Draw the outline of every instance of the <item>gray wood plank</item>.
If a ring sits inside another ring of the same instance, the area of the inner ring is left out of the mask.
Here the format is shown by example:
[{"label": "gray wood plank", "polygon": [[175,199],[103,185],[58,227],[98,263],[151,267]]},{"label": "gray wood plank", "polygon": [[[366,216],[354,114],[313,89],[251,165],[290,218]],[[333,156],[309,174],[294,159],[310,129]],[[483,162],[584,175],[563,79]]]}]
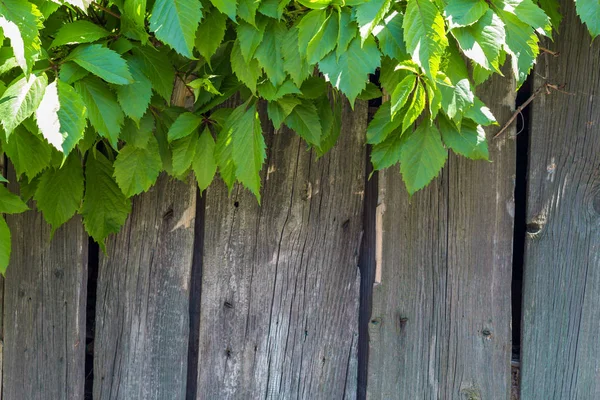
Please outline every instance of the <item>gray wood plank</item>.
[{"label": "gray wood plank", "polygon": [[[88,239],[79,217],[74,218],[56,231],[51,241],[50,228],[39,213],[33,209],[22,214],[6,217],[12,236],[12,251],[10,265],[6,274],[3,315],[4,325],[3,395],[6,400],[53,399],[82,399],[84,391],[85,355],[85,313],[87,286]],[[9,188],[16,192],[14,172],[11,171]]]},{"label": "gray wood plank", "polygon": [[[510,392],[511,314],[510,294],[514,205],[515,142],[510,136],[514,128],[502,137],[490,142],[491,163],[475,162],[451,155],[441,175],[429,187],[409,198],[397,168],[380,173],[377,218],[377,268],[373,293],[373,306],[369,332],[370,348],[367,399],[508,399]],[[505,121],[513,113],[515,92],[513,84],[507,79],[494,78],[479,89],[478,94],[492,109],[499,121]],[[487,129],[488,139],[499,129]]]},{"label": "gray wood plank", "polygon": [[134,198],[131,214],[121,232],[107,241],[107,254],[100,256],[97,296],[94,353],[94,399],[185,399],[189,326],[189,289],[194,237],[194,225],[197,189],[192,177],[185,182],[175,181],[163,174],[148,192]]},{"label": "gray wood plank", "polygon": [[561,53],[559,57],[541,56],[536,70],[535,87],[545,84],[544,77],[551,84],[566,84],[565,93],[551,91],[550,95],[542,95],[533,103],[527,207],[527,225],[523,296],[523,313],[521,379],[521,398],[526,399],[600,399],[600,198],[600,104],[597,99],[600,93],[600,44],[597,40],[592,44],[588,33],[575,14],[575,8],[571,1],[560,1],[565,17],[554,43],[546,46]]},{"label": "gray wood plank", "polygon": [[211,185],[206,194],[205,229],[199,351],[198,399],[351,399],[356,397],[359,275],[357,263],[362,225],[362,203],[364,191],[365,156],[364,137],[367,115],[366,103],[357,103],[354,114],[345,106],[341,138],[334,150],[319,160],[296,135],[286,129],[267,133],[269,152],[263,178],[262,205],[246,190],[236,186],[230,198],[222,182]]}]

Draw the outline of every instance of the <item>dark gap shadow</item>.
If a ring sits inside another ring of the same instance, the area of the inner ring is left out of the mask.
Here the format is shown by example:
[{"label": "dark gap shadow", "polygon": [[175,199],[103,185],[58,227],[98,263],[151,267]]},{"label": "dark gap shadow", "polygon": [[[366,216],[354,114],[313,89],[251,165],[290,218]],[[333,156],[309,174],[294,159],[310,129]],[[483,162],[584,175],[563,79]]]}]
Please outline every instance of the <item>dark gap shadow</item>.
[{"label": "dark gap shadow", "polygon": [[98,244],[91,238],[89,238],[88,245],[88,273],[87,288],[86,311],[86,329],[85,370],[84,393],[84,400],[93,400],[93,387],[94,373],[93,369],[94,357],[95,317],[96,317],[96,300],[99,262],[99,253],[100,249]]}]

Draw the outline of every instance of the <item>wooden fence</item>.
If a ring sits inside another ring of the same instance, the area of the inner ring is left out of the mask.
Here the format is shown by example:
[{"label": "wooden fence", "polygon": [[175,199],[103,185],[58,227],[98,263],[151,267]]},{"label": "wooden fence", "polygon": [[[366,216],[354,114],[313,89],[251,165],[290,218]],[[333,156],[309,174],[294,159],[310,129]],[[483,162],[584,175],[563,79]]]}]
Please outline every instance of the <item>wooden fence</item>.
[{"label": "wooden fence", "polygon": [[[333,151],[319,160],[292,131],[267,129],[268,160],[263,172],[262,207],[247,191],[236,187],[230,197],[222,183],[216,182],[200,197],[193,181],[179,182],[163,176],[148,193],[135,198],[131,215],[121,232],[108,241],[106,255],[90,242],[77,218],[59,229],[50,242],[50,230],[36,210],[7,218],[14,237],[11,266],[1,286],[1,359],[2,399],[364,399],[490,399],[559,400],[600,398],[600,80],[600,43],[591,41],[569,6],[557,40],[547,44],[561,56],[541,55],[530,91],[547,85],[567,84],[561,91],[548,85],[532,104],[522,138],[516,141],[516,126],[489,143],[492,162],[475,162],[451,155],[442,173],[430,186],[409,199],[396,167],[368,179],[367,147],[363,144],[370,110],[365,102],[345,108],[341,140]],[[514,82],[500,76],[483,85],[478,92],[502,123],[512,115],[516,105]]]}]

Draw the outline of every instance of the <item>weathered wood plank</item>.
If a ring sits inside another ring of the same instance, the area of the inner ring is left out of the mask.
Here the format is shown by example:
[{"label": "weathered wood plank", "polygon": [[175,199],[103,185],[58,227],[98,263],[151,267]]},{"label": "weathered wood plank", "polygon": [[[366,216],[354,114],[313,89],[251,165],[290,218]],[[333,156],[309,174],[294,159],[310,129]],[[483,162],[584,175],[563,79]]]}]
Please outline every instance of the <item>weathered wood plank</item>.
[{"label": "weathered wood plank", "polygon": [[[490,143],[491,163],[471,161],[451,155],[443,173],[426,189],[409,198],[397,168],[379,174],[378,236],[381,252],[378,262],[373,293],[373,308],[369,331],[370,337],[369,371],[367,397],[373,399],[508,399],[510,392],[510,359],[511,347],[510,312],[511,256],[513,227],[515,147],[512,130],[503,137]],[[514,88],[509,80],[495,78],[477,91],[501,122],[506,120],[514,107]],[[495,129],[487,130],[490,139]]]},{"label": "weathered wood plank", "polygon": [[560,32],[551,48],[561,54],[557,58],[541,55],[537,69],[535,88],[546,83],[566,85],[567,94],[550,90],[551,94],[538,97],[533,104],[528,189],[526,250],[524,271],[521,382],[521,399],[600,399],[600,262],[600,101],[600,44],[597,40],[592,44],[588,33],[575,14],[575,8],[571,1],[562,1],[561,8],[565,13]]},{"label": "weathered wood plank", "polygon": [[307,151],[305,143],[287,129],[267,134],[269,152],[263,180],[262,207],[248,191],[237,187],[229,198],[223,183],[212,184],[206,195],[206,209],[200,332],[200,363],[197,399],[351,399],[356,397],[359,274],[357,266],[362,220],[365,162],[364,136],[367,116],[366,104],[358,103],[353,114],[347,105],[343,115],[343,128],[337,148],[317,161],[312,151]]},{"label": "weathered wood plank", "polygon": [[[87,285],[88,238],[79,217],[74,218],[56,231],[51,241],[50,229],[39,212],[32,210],[21,214],[6,217],[12,236],[12,254],[5,281],[4,308],[4,336],[3,395],[6,400],[39,399],[82,399],[84,392],[85,354],[85,312]],[[12,171],[10,190],[17,191],[16,179]]]}]

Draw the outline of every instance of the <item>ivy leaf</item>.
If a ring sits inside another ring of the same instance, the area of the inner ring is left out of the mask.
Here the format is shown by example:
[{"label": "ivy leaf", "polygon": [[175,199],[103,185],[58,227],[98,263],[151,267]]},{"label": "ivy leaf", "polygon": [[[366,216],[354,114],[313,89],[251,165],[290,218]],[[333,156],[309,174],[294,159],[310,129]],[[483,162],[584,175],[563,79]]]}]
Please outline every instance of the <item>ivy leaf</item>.
[{"label": "ivy leaf", "polygon": [[4,175],[3,177],[1,173],[0,174],[0,182],[3,183],[7,183],[8,181],[5,177],[4,179]]},{"label": "ivy leaf", "polygon": [[334,147],[338,139],[341,132],[342,102],[340,98],[335,98],[332,111],[329,98],[327,96],[323,96],[318,99],[316,104],[322,128],[322,135],[318,149],[316,148],[318,157],[322,156]]},{"label": "ivy leaf", "polygon": [[155,126],[155,121],[150,112],[141,118],[138,125],[131,119],[126,119],[120,136],[126,143],[138,148],[146,148],[151,137],[152,137]]},{"label": "ivy leaf", "polygon": [[493,4],[500,9],[504,11],[512,14],[518,18],[521,21],[531,26],[538,34],[546,36],[551,35],[552,29],[550,24],[550,20],[541,8],[531,0],[493,0]]},{"label": "ivy leaf", "polygon": [[401,118],[391,119],[391,103],[388,100],[379,107],[367,128],[367,144],[375,144],[383,142],[391,132],[399,128],[401,124]]},{"label": "ivy leaf", "polygon": [[223,40],[225,35],[227,16],[217,11],[213,10],[204,20],[200,25],[196,33],[195,45],[202,57],[210,64],[210,60]]},{"label": "ivy leaf", "polygon": [[81,96],[85,104],[88,111],[88,117],[92,125],[102,137],[108,138],[112,146],[116,149],[120,131],[124,121],[124,114],[116,99],[115,95],[109,90],[105,84],[96,78],[85,78],[75,83],[75,89]]},{"label": "ivy leaf", "polygon": [[81,211],[83,218],[83,222],[87,233],[104,248],[104,241],[110,234],[118,233],[121,227],[125,222],[128,215],[131,209],[131,202],[124,195],[119,188],[112,176],[114,172],[111,162],[100,152],[96,152],[94,156],[90,155],[87,160],[85,174],[85,194]]},{"label": "ivy leaf", "polygon": [[93,44],[89,45],[80,45],[68,55],[67,59],[76,63],[83,68],[108,82],[120,85],[126,85],[132,83],[133,79],[125,61],[118,53],[99,44]]},{"label": "ivy leaf", "polygon": [[193,49],[196,31],[202,16],[202,7],[201,2],[194,0],[157,0],[154,4],[149,22],[150,24],[150,31],[155,33],[156,38],[167,44],[180,54],[188,58],[193,58]]},{"label": "ivy leaf", "polygon": [[143,72],[144,67],[143,60],[138,56],[127,56],[127,62],[131,72],[133,83],[126,85],[117,86],[117,97],[118,101],[121,106],[124,113],[126,115],[138,123],[145,114],[150,102],[152,94],[152,84]]},{"label": "ivy leaf", "polygon": [[235,166],[235,174],[237,179],[255,195],[260,203],[260,171],[266,157],[265,147],[266,147],[263,135],[259,116],[255,104],[247,108],[246,103],[234,109],[227,120],[225,129],[231,130],[232,148],[232,159]]},{"label": "ivy leaf", "polygon": [[151,138],[146,148],[139,148],[129,145],[125,145],[119,153],[114,163],[114,176],[117,183],[124,195],[128,198],[146,191],[155,183],[162,168],[162,161],[159,152],[158,144],[155,138]]},{"label": "ivy leaf", "polygon": [[31,180],[43,170],[45,169],[50,162],[51,156],[51,149],[40,137],[30,132],[22,126],[18,126],[15,130],[9,142],[3,144],[3,149],[15,168],[18,177],[24,173]]},{"label": "ivy leaf", "polygon": [[59,80],[56,80],[46,87],[44,95],[36,112],[36,121],[41,133],[48,142],[58,150],[64,153],[65,157],[69,154],[83,136],[87,121],[86,117],[87,113],[86,107],[82,99],[76,91],[69,85]]},{"label": "ivy leaf", "polygon": [[255,25],[255,20],[256,12],[260,4],[260,0],[239,0],[237,14],[241,19],[247,22],[252,25]]},{"label": "ivy leaf", "polygon": [[415,87],[415,85],[417,78],[414,74],[410,74],[401,81],[396,87],[391,96],[391,115],[393,119],[397,112],[405,105],[408,100],[409,96]]},{"label": "ivy leaf", "polygon": [[168,134],[168,138],[169,142],[186,137],[195,131],[196,131],[203,119],[189,112],[184,112],[178,116],[169,129]]},{"label": "ivy leaf", "polygon": [[306,52],[306,57],[310,65],[318,62],[335,48],[336,44],[336,40],[339,32],[338,25],[338,19],[332,13],[326,20],[313,38],[309,41]]},{"label": "ivy leaf", "polygon": [[579,15],[583,23],[585,23],[587,27],[589,32],[592,36],[594,38],[600,35],[600,3],[596,0],[575,0],[577,14]]},{"label": "ivy leaf", "polygon": [[302,100],[302,103],[294,107],[288,117],[286,118],[285,123],[289,128],[293,130],[308,143],[316,147],[319,147],[322,133],[321,122],[316,108],[314,104],[306,100]]},{"label": "ivy leaf", "polygon": [[251,60],[257,48],[263,39],[264,32],[266,21],[262,20],[254,26],[241,21],[237,27],[237,39],[239,42],[242,56],[247,62]]},{"label": "ivy leaf", "polygon": [[295,84],[299,87],[302,83],[311,73],[311,69],[305,58],[300,55],[298,40],[298,28],[293,26],[285,35],[282,40],[282,55],[284,59],[284,69],[290,76]]},{"label": "ivy leaf", "polygon": [[29,208],[23,201],[19,196],[9,191],[4,185],[0,185],[0,214],[17,214],[29,210]]},{"label": "ivy leaf", "polygon": [[29,78],[24,77],[18,80],[6,89],[0,100],[0,120],[4,128],[7,141],[13,130],[27,118],[32,115],[39,105],[43,97],[45,89],[47,85],[47,78],[45,74],[38,76],[30,74]]},{"label": "ivy leaf", "polygon": [[[557,32],[559,27],[562,20],[562,15],[560,12],[560,6],[558,0],[538,0],[537,2],[544,12],[550,19],[552,26]],[[577,10],[578,1],[575,1]],[[598,21],[598,18],[591,20],[594,21]],[[584,15],[592,15],[587,13]],[[600,29],[598,29],[599,34],[600,33]],[[594,3],[590,1],[590,3]]]},{"label": "ivy leaf", "polygon": [[499,15],[505,24],[506,38],[505,51],[511,55],[511,64],[514,75],[517,81],[517,87],[518,89],[527,78],[531,69],[532,68],[539,53],[538,38],[532,27],[522,22],[513,14],[501,11]]},{"label": "ivy leaf", "polygon": [[80,206],[84,190],[84,185],[83,172],[81,160],[78,154],[74,153],[68,157],[61,168],[49,168],[41,175],[37,189],[34,195],[37,204],[37,208],[42,211],[44,218],[52,227],[52,233],[72,217]]},{"label": "ivy leaf", "polygon": [[290,96],[285,96],[275,101],[269,101],[267,104],[267,111],[268,115],[272,122],[275,129],[279,129],[284,121],[291,113],[296,106],[303,102],[298,98]]},{"label": "ivy leaf", "polygon": [[270,81],[266,81],[260,84],[257,88],[259,95],[263,98],[269,102],[278,100],[287,95],[292,94],[303,94],[290,80],[286,80],[281,86],[277,87],[273,86]]},{"label": "ivy leaf", "polygon": [[213,5],[222,13],[228,16],[231,20],[236,21],[236,14],[237,4],[236,0],[210,0]]},{"label": "ivy leaf", "polygon": [[506,37],[503,23],[497,15],[489,9],[480,19],[478,22],[468,27],[454,29],[452,32],[465,56],[466,56],[485,69],[499,72],[499,54],[506,41]]},{"label": "ivy leaf", "polygon": [[72,62],[64,62],[60,67],[59,74],[60,80],[68,84],[71,84],[83,78],[88,75],[89,75],[89,71],[88,71],[76,64]]},{"label": "ivy leaf", "polygon": [[0,274],[5,275],[9,263],[11,252],[11,235],[10,230],[4,218],[0,216]]},{"label": "ivy leaf", "polygon": [[0,27],[6,37],[10,39],[15,58],[27,77],[30,73],[41,52],[41,43],[39,35],[39,31],[43,26],[42,24],[43,16],[37,7],[33,4],[25,0],[4,0],[0,2]]},{"label": "ivy leaf", "polygon": [[370,0],[360,4],[355,7],[355,17],[359,27],[361,39],[363,43],[370,36],[374,29],[383,19],[390,9],[391,5],[391,0]]},{"label": "ivy leaf", "polygon": [[194,172],[200,191],[204,191],[209,186],[213,179],[217,169],[217,166],[215,158],[215,142],[208,128],[205,128],[199,139],[196,143],[195,157],[192,163],[192,168]]},{"label": "ivy leaf", "polygon": [[379,170],[390,167],[396,164],[400,159],[401,150],[407,135],[397,129],[396,129],[383,141],[374,145],[371,152],[371,160],[374,170]]},{"label": "ivy leaf", "polygon": [[240,81],[250,89],[252,93],[256,93],[257,80],[261,77],[262,71],[257,60],[253,59],[247,63],[243,58],[240,46],[240,41],[236,40],[233,46],[231,54],[231,67],[233,72]]},{"label": "ivy leaf", "polygon": [[339,11],[338,18],[338,22],[339,30],[337,40],[337,45],[336,54],[338,58],[342,54],[346,51],[351,42],[357,35],[358,30],[358,26],[356,22],[352,19],[352,13],[348,7],[344,7]]},{"label": "ivy leaf", "polygon": [[196,143],[198,140],[198,134],[188,135],[171,143],[173,152],[172,163],[172,172],[175,177],[182,176],[190,167],[194,159],[196,148]]},{"label": "ivy leaf", "polygon": [[494,125],[498,125],[497,121],[489,108],[483,104],[481,100],[475,96],[474,99],[473,106],[468,108],[468,110],[464,113],[464,117],[468,118],[483,126]]},{"label": "ivy leaf", "polygon": [[326,10],[313,10],[304,15],[298,24],[298,48],[301,56],[305,58],[309,44],[326,22]]},{"label": "ivy leaf", "polygon": [[464,120],[461,124],[460,129],[451,121],[442,116],[438,119],[439,123],[439,127],[444,143],[456,153],[464,156],[473,160],[489,160],[489,155],[485,132],[481,126],[469,120]]},{"label": "ivy leaf", "polygon": [[133,50],[134,54],[140,56],[143,61],[143,67],[142,71],[146,77],[150,79],[153,89],[169,103],[173,90],[175,75],[175,70],[170,62],[169,52],[165,46],[158,50],[151,47],[145,46],[143,47],[135,47]]},{"label": "ivy leaf", "polygon": [[146,9],[146,0],[123,0],[123,13],[121,16],[121,33],[125,36],[140,41],[145,44],[148,40],[148,34],[146,31],[145,21]]},{"label": "ivy leaf", "polygon": [[406,43],[407,50],[411,55],[414,62],[419,65],[430,78],[434,80],[439,68],[444,51],[448,44],[447,38],[445,32],[444,20],[437,7],[433,1],[427,0],[408,0],[404,21],[404,36]]},{"label": "ivy leaf", "polygon": [[450,0],[446,6],[444,12],[446,19],[448,20],[449,28],[453,29],[457,27],[463,27],[471,25],[478,21],[489,9],[488,4],[483,0]]},{"label": "ivy leaf", "polygon": [[383,24],[380,29],[376,30],[376,36],[378,40],[380,49],[383,55],[400,60],[406,57],[406,49],[404,41],[403,22],[404,18],[402,14],[395,11],[385,19]]},{"label": "ivy leaf", "polygon": [[50,46],[50,48],[71,44],[90,43],[106,37],[110,35],[110,33],[102,27],[86,20],[79,20],[63,25],[58,31],[53,41]]},{"label": "ivy leaf", "polygon": [[426,97],[425,90],[422,83],[418,82],[415,90],[413,94],[412,101],[405,114],[403,119],[402,126],[402,132],[406,131],[416,120],[421,114],[425,108],[426,102]]},{"label": "ivy leaf", "polygon": [[359,39],[354,39],[349,46],[347,51],[339,56],[339,60],[334,53],[329,54],[326,58],[319,62],[319,69],[324,75],[327,81],[345,94],[353,105],[356,97],[365,89],[368,78],[368,75],[374,73],[376,69],[380,66],[380,61],[381,55],[372,36],[364,42],[362,47]]},{"label": "ivy leaf", "polygon": [[286,74],[284,69],[280,38],[286,34],[285,26],[281,22],[272,20],[266,27],[262,41],[256,49],[255,56],[261,66],[272,83],[276,86],[282,85],[286,78]]},{"label": "ivy leaf", "polygon": [[215,158],[219,171],[221,177],[228,188],[230,194],[235,182],[235,166],[232,157],[232,130],[224,128],[218,134],[214,152]]},{"label": "ivy leaf", "polygon": [[415,131],[406,133],[406,138],[402,146],[400,153],[400,168],[403,180],[410,195],[421,189],[431,182],[431,180],[437,176],[446,162],[447,156],[447,151],[444,147],[441,140],[440,133],[436,127],[427,123],[422,123]]},{"label": "ivy leaf", "polygon": [[93,1],[91,0],[65,0],[65,3],[67,3],[79,8],[84,11],[86,11],[89,7]]}]

